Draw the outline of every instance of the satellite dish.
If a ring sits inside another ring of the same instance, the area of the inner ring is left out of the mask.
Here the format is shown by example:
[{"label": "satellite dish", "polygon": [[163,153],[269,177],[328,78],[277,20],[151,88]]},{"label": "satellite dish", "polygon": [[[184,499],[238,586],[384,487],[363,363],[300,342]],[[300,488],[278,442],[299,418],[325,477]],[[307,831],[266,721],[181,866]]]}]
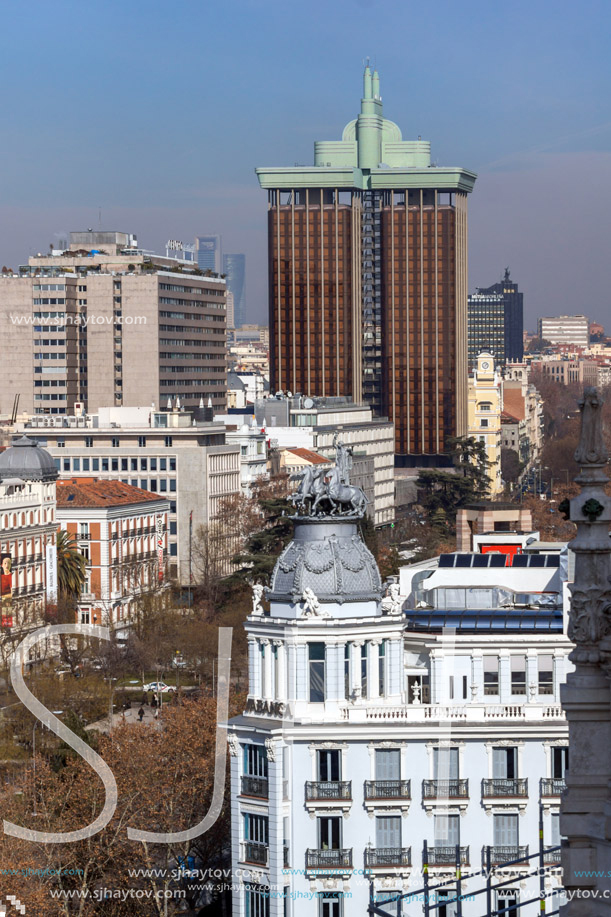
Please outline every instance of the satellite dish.
[{"label": "satellite dish", "polygon": [[314,407],[314,401],[310,398],[309,397],[304,400],[304,408],[306,409],[310,409]]}]

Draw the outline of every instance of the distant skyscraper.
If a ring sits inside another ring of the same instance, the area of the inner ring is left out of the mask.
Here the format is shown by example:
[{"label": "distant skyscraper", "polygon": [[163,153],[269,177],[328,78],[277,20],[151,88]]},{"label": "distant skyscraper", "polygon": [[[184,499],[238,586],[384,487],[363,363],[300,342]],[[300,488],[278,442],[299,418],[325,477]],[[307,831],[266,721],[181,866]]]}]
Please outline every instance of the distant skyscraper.
[{"label": "distant skyscraper", "polygon": [[478,356],[482,351],[493,355],[495,367],[505,365],[505,304],[503,296],[497,293],[486,293],[478,292],[468,296],[468,357],[470,374],[477,366]]},{"label": "distant skyscraper", "polygon": [[202,235],[195,238],[197,253],[197,260],[198,266],[202,271],[209,270],[220,274],[222,271],[222,239],[220,235]]},{"label": "distant skyscraper", "polygon": [[[477,354],[485,349],[493,354],[498,363],[503,365],[508,361],[521,361],[523,357],[523,293],[519,292],[517,283],[510,281],[510,269],[506,267],[503,280],[487,288],[477,288],[477,295],[469,297],[468,315],[469,355],[470,370],[475,369]],[[498,336],[499,328],[499,320],[501,313],[503,326],[503,351],[499,352]],[[494,297],[501,297],[500,302]]]},{"label": "distant skyscraper", "polygon": [[225,254],[223,257],[223,271],[226,275],[227,285],[228,290],[233,293],[234,301],[234,327],[239,327],[245,323],[245,254]]},{"label": "distant skyscraper", "polygon": [[476,175],[461,168],[431,167],[429,141],[403,141],[399,126],[383,118],[378,74],[366,66],[360,115],[345,127],[341,141],[316,142],[314,167],[257,168],[260,186],[268,190],[271,369],[271,390],[287,389],[317,396],[345,395],[370,404],[378,414],[385,414],[395,423],[397,464],[419,465],[446,451],[447,438],[467,433],[467,194],[472,190]]},{"label": "distant skyscraper", "polygon": [[555,317],[544,317],[538,319],[538,336],[554,344],[567,344],[584,348],[588,346],[589,340],[589,319],[583,315],[576,315],[570,316],[562,315]]}]

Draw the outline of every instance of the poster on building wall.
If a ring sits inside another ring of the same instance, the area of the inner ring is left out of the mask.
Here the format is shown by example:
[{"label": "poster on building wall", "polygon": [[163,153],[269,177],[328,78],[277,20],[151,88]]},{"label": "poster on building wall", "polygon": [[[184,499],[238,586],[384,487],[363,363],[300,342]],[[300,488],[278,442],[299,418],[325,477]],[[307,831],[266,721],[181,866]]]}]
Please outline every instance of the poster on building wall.
[{"label": "poster on building wall", "polygon": [[165,523],[163,514],[157,514],[156,519],[157,556],[158,562],[158,576],[159,582],[162,582],[164,573],[164,551],[165,529]]},{"label": "poster on building wall", "polygon": [[57,550],[55,544],[46,544],[46,594],[47,602],[53,604],[57,603],[58,588],[57,573]]},{"label": "poster on building wall", "polygon": [[1,616],[1,627],[11,627],[14,622],[10,613],[12,604],[13,586],[12,559],[10,554],[3,552],[0,556],[0,594]]}]

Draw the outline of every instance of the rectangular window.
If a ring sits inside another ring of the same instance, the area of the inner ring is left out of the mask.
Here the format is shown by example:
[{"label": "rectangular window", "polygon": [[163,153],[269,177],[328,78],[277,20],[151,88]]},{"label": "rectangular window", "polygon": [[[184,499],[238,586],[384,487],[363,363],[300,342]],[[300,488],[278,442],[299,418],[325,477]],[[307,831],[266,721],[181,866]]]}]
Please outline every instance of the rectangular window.
[{"label": "rectangular window", "polygon": [[172,535],[176,535],[177,533],[177,522],[173,520],[171,521],[170,522],[170,534]]},{"label": "rectangular window", "polygon": [[118,448],[120,444],[120,441],[118,437],[112,437],[111,440],[111,444],[113,448]]},{"label": "rectangular window", "polygon": [[270,892],[269,887],[257,885],[245,884],[245,917],[269,917],[270,911]]},{"label": "rectangular window", "polygon": [[173,441],[172,436],[166,436],[165,439],[165,446],[168,447],[172,447],[173,443]]},{"label": "rectangular window", "polygon": [[111,469],[114,473],[119,471],[119,459],[113,457],[111,460]]},{"label": "rectangular window", "polygon": [[325,699],[325,647],[324,643],[308,643],[309,672],[309,701],[315,703],[323,703]]},{"label": "rectangular window", "polygon": [[73,471],[80,471],[80,458],[74,458],[73,461]]},{"label": "rectangular window", "polygon": [[157,459],[155,458],[151,458],[150,461],[150,470],[153,471],[157,471]]},{"label": "rectangular window", "polygon": [[169,470],[172,471],[176,471],[176,458],[174,457],[170,457],[169,462]]},{"label": "rectangular window", "polygon": [[102,458],[102,471],[104,472],[108,472],[109,470],[109,459],[107,458]]},{"label": "rectangular window", "polygon": [[64,472],[69,472],[70,470],[70,459],[64,459],[63,462],[63,468]]},{"label": "rectangular window", "polygon": [[376,819],[376,848],[401,848],[402,844],[401,835],[401,816],[378,816]]},{"label": "rectangular window", "polygon": [[341,780],[341,753],[339,749],[319,749],[317,752],[317,778],[319,782],[336,782]]},{"label": "rectangular window", "polygon": [[148,462],[146,458],[141,458],[140,461],[140,470],[143,471],[147,471],[148,469]]},{"label": "rectangular window", "polygon": [[257,744],[247,744],[243,746],[244,754],[244,774],[248,776],[267,778],[268,774],[268,764],[267,751],[264,745]]},{"label": "rectangular window", "polygon": [[137,487],[138,485],[138,480],[136,479],[130,479],[130,482],[131,486]]},{"label": "rectangular window", "polygon": [[83,471],[90,471],[90,459],[88,458],[83,458],[82,461],[82,465]]},{"label": "rectangular window", "polygon": [[521,655],[519,656],[511,656],[511,693],[515,695],[526,695],[526,657]]},{"label": "rectangular window", "polygon": [[169,482],[170,486],[170,492],[175,493],[177,489],[177,484],[176,479],[171,478]]},{"label": "rectangular window", "polygon": [[318,845],[320,850],[341,850],[342,820],[340,817],[334,816],[329,817],[325,816],[318,818]]},{"label": "rectangular window", "polygon": [[141,479],[140,482],[140,488],[144,490],[147,490],[148,488],[148,484],[147,479]]},{"label": "rectangular window", "polygon": [[167,492],[167,483],[166,479],[162,478],[159,483],[160,487],[160,492]]},{"label": "rectangular window", "polygon": [[59,448],[64,448],[65,446],[65,439],[60,437],[58,437],[56,441],[56,447]]},{"label": "rectangular window", "polygon": [[375,778],[377,781],[396,780],[400,780],[400,749],[377,749],[375,752]]},{"label": "rectangular window", "polygon": [[569,747],[553,747],[551,750],[551,763],[552,771],[551,778],[563,779],[565,776],[569,766]]},{"label": "rectangular window", "polygon": [[344,645],[344,696],[347,700],[350,696],[351,688],[350,669],[351,671],[350,660],[351,647],[348,643]]},{"label": "rectangular window", "polygon": [[455,780],[459,779],[459,748],[438,748],[433,748],[433,779],[438,780]]},{"label": "rectangular window", "polygon": [[380,697],[384,697],[386,693],[386,647],[387,641],[383,640],[379,646],[379,661],[378,682],[379,680],[378,688]]},{"label": "rectangular window", "polygon": [[559,813],[552,813],[550,826],[551,832],[551,836],[550,840],[551,846],[560,846],[561,840],[560,830],[559,825]]},{"label": "rectangular window", "polygon": [[157,480],[155,479],[151,479],[150,482],[150,491],[155,493],[156,491],[157,493]]},{"label": "rectangular window", "polygon": [[86,436],[85,439],[84,443],[86,448],[92,448],[93,446],[93,437],[89,436]]},{"label": "rectangular window", "polygon": [[126,458],[122,458],[121,461],[121,471],[128,471],[128,459]]},{"label": "rectangular window", "polygon": [[518,814],[495,814],[493,817],[493,830],[494,846],[518,846]]},{"label": "rectangular window", "polygon": [[484,685],[484,695],[499,695],[499,657],[495,656],[483,656],[483,663]]},{"label": "rectangular window", "polygon": [[344,917],[343,904],[343,893],[339,892],[318,892],[319,904],[319,909],[318,913],[319,917]]},{"label": "rectangular window", "polygon": [[553,686],[553,655],[543,654],[538,656],[538,691],[540,695],[553,695],[554,691]]},{"label": "rectangular window", "polygon": [[363,697],[367,697],[367,679],[368,657],[368,644],[364,643],[361,647],[361,693]]},{"label": "rectangular window", "polygon": [[[500,890],[496,893],[496,901],[497,913],[502,914],[502,917],[519,917],[520,912],[519,907],[519,893],[517,889],[504,888]],[[552,904],[552,911],[556,909]]]},{"label": "rectangular window", "polygon": [[434,816],[434,846],[451,847],[458,845],[460,832],[459,815],[453,815],[440,814]]},{"label": "rectangular window", "polygon": [[160,471],[166,471],[167,469],[167,460],[164,458],[160,458],[159,463],[160,461]]},{"label": "rectangular window", "polygon": [[139,436],[138,439],[138,446],[141,447],[146,447],[146,436]]},{"label": "rectangular window", "polygon": [[499,748],[493,748],[493,778],[504,779],[513,779],[517,777],[517,748],[513,747],[506,748],[501,747]]},{"label": "rectangular window", "polygon": [[92,461],[92,471],[99,471],[99,459],[97,458],[93,458]]}]

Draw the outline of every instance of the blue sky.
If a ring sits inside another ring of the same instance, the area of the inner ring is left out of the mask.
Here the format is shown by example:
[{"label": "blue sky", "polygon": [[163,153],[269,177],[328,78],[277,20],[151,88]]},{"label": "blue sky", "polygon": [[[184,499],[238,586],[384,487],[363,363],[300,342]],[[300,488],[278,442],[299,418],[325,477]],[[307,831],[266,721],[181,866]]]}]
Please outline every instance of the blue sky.
[{"label": "blue sky", "polygon": [[161,250],[165,240],[214,231],[222,233],[225,251],[247,253],[247,311],[251,321],[266,318],[266,194],[259,190],[253,167],[312,162],[314,140],[340,138],[344,124],[356,115],[360,103],[362,62],[369,55],[380,71],[385,115],[398,123],[406,140],[421,135],[432,142],[432,157],[442,165],[460,165],[479,172],[470,204],[470,288],[494,282],[508,264],[525,295],[527,325],[533,328],[536,315],[581,311],[611,326],[611,302],[606,275],[611,239],[611,59],[607,51],[611,6],[597,0],[578,3],[514,0],[507,4],[475,1],[414,3],[409,0],[330,0],[305,3],[286,0],[161,3],[157,1],[35,2],[4,4],[2,136],[0,147],[0,262],[14,267],[31,253],[46,249],[56,233],[97,225],[100,206],[103,227],[136,232],[142,246]]}]

